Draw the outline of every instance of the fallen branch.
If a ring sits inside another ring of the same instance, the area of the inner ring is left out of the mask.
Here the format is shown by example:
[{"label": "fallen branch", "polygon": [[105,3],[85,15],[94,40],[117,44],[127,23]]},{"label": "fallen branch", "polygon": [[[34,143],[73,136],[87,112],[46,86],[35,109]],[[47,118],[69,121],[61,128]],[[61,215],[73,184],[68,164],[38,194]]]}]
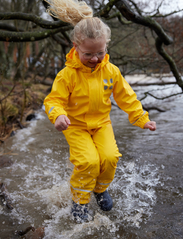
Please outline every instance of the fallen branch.
[{"label": "fallen branch", "polygon": [[146,95],[139,100],[142,101],[143,100],[149,95],[158,100],[162,100],[175,96],[182,94],[183,94],[183,92],[177,93],[163,97],[159,97],[155,96],[152,94],[148,92],[145,92],[144,95]]},{"label": "fallen branch", "polygon": [[3,204],[5,204],[8,209],[12,210],[13,208],[12,203],[11,205],[11,200],[9,198],[7,194],[8,194],[7,190],[4,183],[0,183],[0,196],[3,200],[2,199]]},{"label": "fallen branch", "polygon": [[151,107],[145,106],[143,104],[143,108],[144,110],[149,112],[151,110],[156,110],[160,112],[166,112],[166,111],[157,107],[153,107],[155,106]]},{"label": "fallen branch", "polygon": [[131,83],[133,84],[129,83],[131,87],[132,86],[144,86],[159,85],[166,85],[177,84],[177,82],[173,81],[171,82],[161,82],[147,83]]},{"label": "fallen branch", "polygon": [[35,231],[35,228],[31,226],[29,227],[28,227],[24,230],[16,231],[15,234],[18,235],[22,236],[29,232],[30,230]]},{"label": "fallen branch", "polygon": [[[150,107],[146,106],[143,105],[143,109],[149,112],[151,110],[156,110],[160,112],[164,112],[166,111],[157,107],[153,106]],[[112,102],[111,103],[112,105],[119,108],[120,109],[118,105]]]}]

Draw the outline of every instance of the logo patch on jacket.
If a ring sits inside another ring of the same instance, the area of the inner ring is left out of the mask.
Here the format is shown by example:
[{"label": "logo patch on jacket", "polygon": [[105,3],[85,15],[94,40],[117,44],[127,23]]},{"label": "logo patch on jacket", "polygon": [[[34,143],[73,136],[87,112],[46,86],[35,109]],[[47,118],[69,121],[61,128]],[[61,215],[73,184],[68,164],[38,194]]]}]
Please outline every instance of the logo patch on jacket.
[{"label": "logo patch on jacket", "polygon": [[113,88],[113,80],[112,77],[109,81],[106,79],[103,80],[104,84],[104,90],[107,90],[109,88],[111,91]]}]

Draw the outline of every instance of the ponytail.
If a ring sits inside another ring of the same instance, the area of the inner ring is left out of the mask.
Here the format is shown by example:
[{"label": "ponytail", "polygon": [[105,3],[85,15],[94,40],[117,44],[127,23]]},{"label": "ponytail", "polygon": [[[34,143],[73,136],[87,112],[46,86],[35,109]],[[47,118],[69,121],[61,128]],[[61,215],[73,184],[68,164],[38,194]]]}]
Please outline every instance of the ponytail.
[{"label": "ponytail", "polygon": [[83,1],[73,0],[44,0],[50,5],[47,10],[48,14],[63,21],[71,24],[74,26],[83,19],[93,17],[93,12],[91,8]]},{"label": "ponytail", "polygon": [[71,34],[72,41],[76,43],[78,45],[82,43],[86,38],[95,39],[99,39],[104,38],[106,39],[106,43],[108,44],[110,40],[111,32],[110,28],[100,19],[97,17],[93,17],[93,13],[92,8],[87,5],[84,1],[72,0],[43,0],[45,1],[50,5],[47,10],[47,11],[50,15],[63,21],[71,24],[75,27],[74,28]]}]

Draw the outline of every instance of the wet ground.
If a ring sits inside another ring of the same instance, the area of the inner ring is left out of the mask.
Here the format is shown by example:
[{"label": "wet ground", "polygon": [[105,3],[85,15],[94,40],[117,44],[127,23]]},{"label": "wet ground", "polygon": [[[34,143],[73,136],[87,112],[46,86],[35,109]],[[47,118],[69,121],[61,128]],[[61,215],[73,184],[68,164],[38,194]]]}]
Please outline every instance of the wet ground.
[{"label": "wet ground", "polygon": [[[6,142],[0,150],[1,155],[8,158],[9,163],[0,169],[0,182],[6,186],[6,194],[14,209],[8,209],[1,193],[0,214],[0,239],[22,238],[14,233],[31,226],[45,231],[39,236],[46,239],[96,238],[113,239],[119,238],[128,239],[136,238],[165,239],[183,238],[183,138],[183,126],[182,122],[183,116],[183,96],[179,95],[160,101],[149,96],[141,102],[147,106],[161,107],[165,112],[154,110],[149,111],[151,120],[157,121],[157,130],[153,132],[135,127],[129,124],[126,114],[113,105],[111,113],[111,118],[118,146],[123,156],[119,161],[115,178],[109,189],[114,201],[114,208],[108,213],[99,210],[93,197],[90,204],[90,213],[94,216],[94,220],[88,223],[76,224],[70,218],[71,197],[69,187],[69,178],[72,171],[72,166],[69,162],[69,149],[62,133],[57,132],[47,118],[43,111],[38,112],[37,119],[31,122],[29,127],[20,131]],[[139,99],[143,97],[142,91],[149,91],[157,97],[180,92],[178,87],[171,85],[165,86],[134,87]],[[38,232],[28,232],[23,238],[38,238]]]}]

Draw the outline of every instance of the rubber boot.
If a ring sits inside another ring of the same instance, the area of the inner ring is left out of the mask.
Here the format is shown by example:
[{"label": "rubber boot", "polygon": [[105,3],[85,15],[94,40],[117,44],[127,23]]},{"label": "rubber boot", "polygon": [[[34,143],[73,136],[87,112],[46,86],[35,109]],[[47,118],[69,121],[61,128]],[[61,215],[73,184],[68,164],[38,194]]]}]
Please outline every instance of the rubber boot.
[{"label": "rubber boot", "polygon": [[78,204],[73,201],[72,200],[72,204],[71,213],[74,219],[78,223],[88,222],[89,220],[88,205],[89,204]]},{"label": "rubber boot", "polygon": [[96,199],[97,203],[99,206],[101,210],[105,211],[109,211],[111,210],[113,206],[113,202],[112,199],[107,190],[102,193],[95,193],[94,191],[94,195]]}]

